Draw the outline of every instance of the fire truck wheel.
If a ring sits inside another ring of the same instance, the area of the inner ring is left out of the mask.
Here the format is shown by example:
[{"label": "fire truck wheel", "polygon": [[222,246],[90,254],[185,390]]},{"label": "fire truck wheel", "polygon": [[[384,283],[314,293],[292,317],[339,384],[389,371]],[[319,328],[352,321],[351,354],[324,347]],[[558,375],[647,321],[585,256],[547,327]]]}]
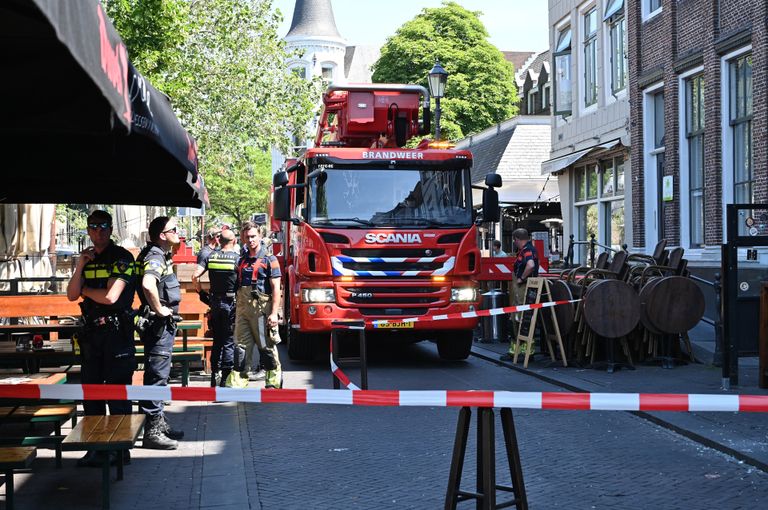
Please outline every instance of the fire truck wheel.
[{"label": "fire truck wheel", "polygon": [[287,343],[288,347],[288,355],[290,360],[295,361],[311,361],[314,359],[316,339],[314,335],[303,334],[291,328],[288,328],[288,339]]},{"label": "fire truck wheel", "polygon": [[466,359],[470,353],[473,341],[473,333],[470,329],[469,331],[460,331],[447,333],[443,333],[437,340],[438,355],[443,359],[453,361]]}]

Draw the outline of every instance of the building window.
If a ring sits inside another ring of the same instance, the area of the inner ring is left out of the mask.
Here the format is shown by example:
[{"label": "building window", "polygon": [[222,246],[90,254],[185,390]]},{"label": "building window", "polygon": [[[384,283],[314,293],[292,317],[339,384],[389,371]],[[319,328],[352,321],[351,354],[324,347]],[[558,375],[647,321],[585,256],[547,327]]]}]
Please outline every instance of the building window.
[{"label": "building window", "polygon": [[558,32],[557,42],[553,56],[554,58],[555,78],[554,82],[555,90],[555,114],[566,116],[572,114],[572,93],[571,70],[571,27],[566,27]]},{"label": "building window", "polygon": [[604,19],[608,24],[610,39],[610,50],[611,88],[613,95],[625,89],[628,75],[627,46],[627,29],[626,18],[624,14],[624,0],[613,0],[607,9]]},{"label": "building window", "polygon": [[643,20],[646,20],[660,12],[662,8],[662,0],[642,0],[642,16]]},{"label": "building window", "polygon": [[334,66],[330,65],[322,65],[321,76],[323,83],[327,85],[333,83],[334,73]]},{"label": "building window", "polygon": [[531,115],[535,114],[537,110],[538,96],[537,90],[534,88],[528,91],[526,105],[527,103],[527,114]]},{"label": "building window", "polygon": [[[574,177],[575,200],[578,240],[587,242],[593,234],[599,243],[609,246],[616,250],[620,249],[625,242],[624,225],[624,160],[622,156],[608,158],[597,164],[591,164],[575,168],[573,173]],[[587,247],[582,247],[579,251],[581,262],[586,261]]]},{"label": "building window", "polygon": [[687,80],[686,85],[686,137],[688,146],[689,188],[690,237],[689,242],[691,247],[701,247],[704,243],[704,130],[705,126],[704,119],[705,114],[704,103],[704,76],[700,74]]},{"label": "building window", "polygon": [[729,63],[730,71],[730,109],[729,121],[732,132],[733,147],[734,183],[734,203],[754,203],[754,179],[752,163],[752,110],[752,54],[738,57]]},{"label": "building window", "polygon": [[583,16],[584,29],[584,103],[586,108],[597,103],[597,49],[596,45],[597,41],[597,7],[593,7]]},{"label": "building window", "polygon": [[541,98],[542,98],[541,109],[543,113],[547,112],[550,106],[551,97],[550,99],[551,88],[550,84],[547,84],[542,87],[542,91]]}]

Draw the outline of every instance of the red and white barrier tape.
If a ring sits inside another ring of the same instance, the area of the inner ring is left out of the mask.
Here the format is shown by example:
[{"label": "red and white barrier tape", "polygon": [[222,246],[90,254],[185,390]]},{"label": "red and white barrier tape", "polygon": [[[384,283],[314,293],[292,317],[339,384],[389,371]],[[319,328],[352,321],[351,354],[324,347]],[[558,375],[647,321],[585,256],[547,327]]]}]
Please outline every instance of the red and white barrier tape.
[{"label": "red and white barrier tape", "polygon": [[197,387],[90,385],[62,384],[58,385],[8,384],[0,386],[0,398],[26,399],[81,400],[143,400],[218,401],[264,403],[325,404],[364,406],[493,407],[552,410],[625,411],[734,412],[768,412],[768,395],[653,394],[623,393],[569,393],[547,392],[470,391],[331,390],[327,389],[249,389]]},{"label": "red and white barrier tape", "polygon": [[581,301],[579,298],[574,300],[565,300],[525,305],[520,305],[476,311],[437,315],[425,317],[416,317],[394,320],[375,320],[371,322],[374,328],[386,324],[393,324],[417,322],[447,320],[472,318],[485,317],[495,315],[499,315],[538,309],[573,303]]},{"label": "red and white barrier tape", "polygon": [[360,390],[360,388],[353,383],[351,381],[347,375],[341,370],[335,362],[334,358],[333,347],[333,337],[331,336],[329,351],[330,353],[330,365],[333,376],[337,378],[347,389],[352,390]]}]

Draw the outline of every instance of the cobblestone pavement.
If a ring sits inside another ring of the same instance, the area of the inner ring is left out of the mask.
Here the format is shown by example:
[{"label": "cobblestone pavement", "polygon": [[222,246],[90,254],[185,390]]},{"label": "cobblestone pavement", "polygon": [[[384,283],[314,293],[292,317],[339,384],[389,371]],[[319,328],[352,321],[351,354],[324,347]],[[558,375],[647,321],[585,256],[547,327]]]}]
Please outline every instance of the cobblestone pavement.
[{"label": "cobblestone pavement", "polygon": [[[112,484],[112,508],[120,510],[183,509],[320,509],[441,508],[446,488],[458,408],[405,408],[243,404],[178,402],[169,407],[170,416],[187,434],[179,450],[167,453],[136,448],[124,481]],[[607,508],[636,509],[761,508],[768,499],[768,474],[625,412],[519,411],[514,412],[529,503],[532,509],[565,508],[576,509]],[[526,391],[559,391],[556,387],[520,373],[474,357],[465,362],[441,362],[432,343],[388,349],[372,348],[369,377],[370,389],[504,389]],[[100,507],[100,471],[73,468],[79,453],[65,453],[65,468],[54,469],[52,452],[41,450],[32,472],[17,475],[17,508],[24,510],[45,508],[88,509]],[[327,363],[295,364],[285,361],[286,387],[332,387]],[[465,464],[463,489],[474,489],[474,419]],[[497,455],[498,483],[511,483],[503,455]],[[497,453],[503,449],[497,422]],[[346,370],[355,381],[359,378],[353,369]],[[463,503],[458,508],[471,508],[473,503]]]},{"label": "cobblestone pavement", "polygon": [[[442,408],[355,408],[328,406],[245,406],[245,412],[260,498],[250,508],[440,508],[443,503],[458,410]],[[623,411],[619,412],[514,411],[530,508],[643,508],[668,509],[685,508],[757,508],[768,499],[768,475]],[[510,389],[522,391],[559,391],[554,387],[507,369],[474,358],[460,363],[441,363],[430,343],[404,347],[387,356],[373,349],[369,375],[370,389]],[[330,387],[330,377],[324,365],[288,366],[297,377],[318,387]],[[463,481],[465,490],[475,478],[473,432],[471,433]],[[497,455],[498,483],[509,483],[509,471],[503,463],[504,455]],[[497,422],[497,452],[504,451]],[[350,368],[347,372],[355,380],[357,374]]]}]

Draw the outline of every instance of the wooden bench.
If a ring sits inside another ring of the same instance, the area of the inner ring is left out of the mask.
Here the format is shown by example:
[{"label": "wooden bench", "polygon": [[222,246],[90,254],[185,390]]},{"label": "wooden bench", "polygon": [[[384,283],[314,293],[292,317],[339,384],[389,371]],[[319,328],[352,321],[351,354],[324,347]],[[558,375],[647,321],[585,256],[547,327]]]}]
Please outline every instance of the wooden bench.
[{"label": "wooden bench", "polygon": [[62,448],[66,451],[102,451],[107,453],[104,457],[102,468],[102,508],[108,509],[110,505],[109,489],[110,481],[110,452],[115,452],[117,459],[117,481],[123,480],[123,451],[133,448],[144,425],[145,419],[144,414],[132,414],[128,415],[85,416],[62,442]]},{"label": "wooden bench", "polygon": [[19,469],[25,469],[29,468],[32,462],[36,457],[36,450],[34,447],[20,446],[15,447],[0,447],[0,469],[5,475],[6,499],[6,509],[11,510],[14,508],[14,470]]},{"label": "wooden bench", "polygon": [[[188,345],[202,345],[204,353],[205,360],[204,361],[204,369],[207,374],[211,374],[211,356],[213,345],[213,339],[208,337],[200,336],[188,336]],[[179,343],[178,339],[175,343]]]},{"label": "wooden bench", "polygon": [[54,435],[25,435],[21,437],[7,436],[0,436],[0,444],[5,445],[32,446],[52,446],[55,451],[56,467],[60,468],[62,464],[62,457],[61,442],[63,438],[61,431],[61,425],[72,419],[73,428],[77,422],[76,406],[71,404],[59,404],[57,405],[38,405],[30,406],[24,405],[16,406],[0,407],[0,423],[29,423],[32,428],[37,423],[52,423],[54,427]]},{"label": "wooden bench", "polygon": [[[175,346],[171,356],[172,363],[179,362],[182,367],[182,386],[185,387],[189,385],[190,362],[197,361],[202,361],[204,357],[203,347],[191,348],[188,345],[188,350],[185,351],[180,347]],[[144,346],[138,345],[136,348],[136,356],[144,356]]]}]

